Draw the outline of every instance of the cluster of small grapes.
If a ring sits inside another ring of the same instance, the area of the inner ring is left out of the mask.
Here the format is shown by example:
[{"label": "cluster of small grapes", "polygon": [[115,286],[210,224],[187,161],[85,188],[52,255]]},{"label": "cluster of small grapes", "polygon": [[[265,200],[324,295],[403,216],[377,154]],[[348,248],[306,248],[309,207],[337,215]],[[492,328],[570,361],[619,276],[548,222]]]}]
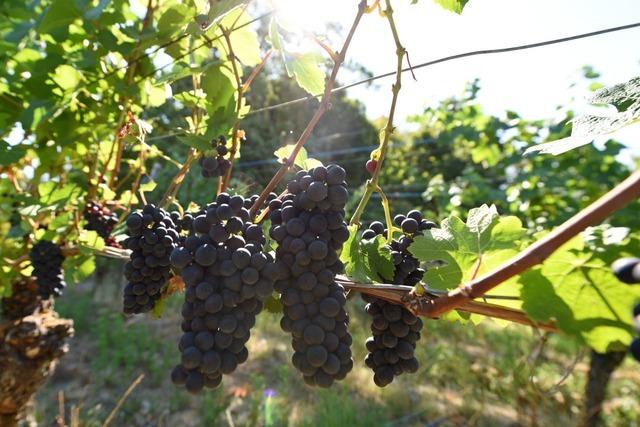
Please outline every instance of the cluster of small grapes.
[{"label": "cluster of small grapes", "polygon": [[174,268],[178,269],[186,287],[184,303],[182,309],[182,326],[183,334],[179,344],[181,363],[173,369],[171,376],[174,385],[186,387],[189,392],[197,393],[205,387],[214,388],[221,383],[222,375],[231,373],[249,357],[246,345],[257,314],[262,310],[264,300],[272,294],[274,283],[282,273],[270,254],[264,252],[265,237],[260,226],[252,223],[243,197],[222,193],[191,221],[191,227],[183,245],[174,249],[171,255],[171,262]]},{"label": "cluster of small grapes", "polygon": [[420,334],[423,324],[421,320],[404,307],[367,295],[363,294],[363,299],[368,303],[364,310],[373,317],[371,328],[373,336],[368,338],[365,343],[368,353],[365,359],[365,364],[374,371],[373,380],[377,386],[384,387],[392,382],[395,376],[399,376],[403,373],[415,373],[420,365],[414,355],[416,344],[420,338]]},{"label": "cluster of small grapes", "polygon": [[118,221],[118,216],[106,207],[97,202],[91,201],[87,203],[83,212],[83,216],[87,223],[84,229],[96,231],[99,236],[103,238],[107,246],[116,247],[120,247],[113,236],[111,235],[114,227]]},{"label": "cluster of small grapes", "polygon": [[338,252],[349,236],[344,217],[344,208],[348,195],[345,182],[346,172],[336,164],[298,172],[295,179],[287,185],[288,193],[280,200],[272,200],[269,205],[271,223],[270,236],[277,242],[276,259],[286,267],[286,276],[276,282],[276,290],[281,293],[281,300],[285,312],[280,324],[283,330],[292,334],[293,365],[302,373],[306,384],[329,388],[335,380],[342,380],[353,367],[351,348],[352,338],[348,331],[349,319],[344,307],[346,302],[344,288],[335,282],[335,275],[342,272],[344,267],[338,258]]},{"label": "cluster of small grapes", "polygon": [[611,267],[613,272],[620,281],[627,284],[640,284],[640,258],[620,258],[613,263]]},{"label": "cluster of small grapes", "polygon": [[131,250],[130,260],[125,265],[125,278],[129,281],[124,289],[123,308],[124,313],[130,314],[147,312],[153,309],[171,275],[170,254],[179,242],[179,232],[172,216],[162,209],[152,204],[147,204],[142,210],[130,214],[126,221],[127,232],[128,238],[124,240],[124,247]]},{"label": "cluster of small grapes", "polygon": [[[374,371],[374,381],[378,386],[383,387],[391,383],[395,377],[405,372],[410,373],[416,372],[418,368],[418,362],[414,355],[415,348],[423,325],[421,320],[404,307],[370,296],[363,295],[363,299],[368,303],[364,310],[373,317],[371,328],[373,336],[366,341],[366,346],[369,353],[365,359],[365,364]],[[395,284],[413,286],[422,280],[424,272],[418,261],[407,249],[415,236],[422,235],[423,231],[431,229],[437,226],[434,222],[426,220],[418,210],[412,210],[406,215],[397,215],[394,219],[394,223],[401,228],[403,235],[391,242],[391,253],[395,268],[393,281]],[[378,235],[386,235],[387,231],[381,222],[373,221],[368,229],[364,231],[362,237],[368,239],[374,238]]]},{"label": "cluster of small grapes", "polygon": [[[640,362],[640,337],[636,337],[631,343],[630,346],[629,351],[636,361]],[[633,309],[633,322],[634,328],[637,334],[640,335],[640,303],[637,303]]]},{"label": "cluster of small grapes", "polygon": [[[416,210],[412,210],[406,215],[396,215],[393,222],[402,229],[403,235],[399,238],[394,240],[390,243],[392,259],[395,266],[393,283],[399,285],[413,286],[421,280],[424,274],[424,270],[420,268],[419,262],[407,249],[413,241],[413,237],[422,235],[424,230],[429,230],[437,226],[434,222],[424,219],[421,213]],[[386,235],[387,231],[384,225],[378,221],[374,221],[370,225],[369,229],[365,230],[362,235],[362,239],[370,239],[380,235]]]},{"label": "cluster of small grapes", "polygon": [[224,157],[228,152],[226,145],[226,138],[221,135],[217,140],[215,139],[211,141],[212,148],[216,150],[216,156],[210,156],[204,155],[198,159],[201,167],[201,173],[204,178],[212,178],[225,175],[231,164],[230,160],[229,160]]},{"label": "cluster of small grapes", "polygon": [[[617,278],[624,283],[631,284],[640,284],[640,258],[621,258],[614,262],[611,267]],[[640,337],[636,337],[632,342],[629,349],[630,353],[636,360],[640,362]],[[640,333],[640,302],[633,309],[634,328],[639,335]]]},{"label": "cluster of small grapes", "polygon": [[33,267],[33,274],[36,278],[39,294],[43,299],[47,299],[52,295],[56,297],[61,296],[63,290],[66,285],[62,266],[64,259],[62,252],[59,246],[52,242],[47,240],[41,240],[34,244],[29,254],[30,260]]}]

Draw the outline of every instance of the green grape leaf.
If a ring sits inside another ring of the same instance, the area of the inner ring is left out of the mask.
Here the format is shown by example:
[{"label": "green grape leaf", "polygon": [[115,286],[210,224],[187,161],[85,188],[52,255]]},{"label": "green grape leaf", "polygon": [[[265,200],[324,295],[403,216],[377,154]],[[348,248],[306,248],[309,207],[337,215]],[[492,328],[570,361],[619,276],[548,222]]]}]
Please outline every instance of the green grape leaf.
[{"label": "green grape leaf", "polygon": [[169,37],[178,32],[183,30],[185,25],[190,21],[191,13],[188,6],[183,4],[175,4],[168,8],[163,14],[158,21],[157,27],[158,31],[156,35],[158,37]]},{"label": "green grape leaf", "polygon": [[[224,28],[235,28],[230,34],[231,45],[237,59],[245,66],[255,66],[261,62],[260,45],[256,31],[248,25],[240,28],[239,27],[250,21],[250,17],[242,9],[238,8],[230,12],[220,21],[220,25]],[[217,44],[223,46],[223,52],[228,50],[224,38],[217,39]]]},{"label": "green grape leaf", "polygon": [[150,179],[146,182],[142,183],[139,187],[139,191],[145,192],[149,192],[154,190],[156,188],[157,184],[156,182],[151,179]]},{"label": "green grape leaf", "polygon": [[152,318],[157,319],[161,318],[164,313],[165,308],[166,306],[167,298],[165,297],[161,297],[161,298],[157,300],[153,307],[151,311],[151,314]]},{"label": "green grape leaf", "polygon": [[84,247],[94,250],[100,250],[104,249],[105,245],[104,240],[100,237],[96,231],[90,230],[86,230],[82,229],[78,238],[78,242]]},{"label": "green grape leaf", "polygon": [[587,228],[582,234],[585,248],[594,253],[597,253],[598,258],[610,264],[620,257],[632,257],[636,254],[640,253],[640,235],[637,233],[631,233],[629,228],[623,227],[615,227],[609,224],[603,224],[601,225]]},{"label": "green grape leaf", "polygon": [[65,91],[70,91],[74,89],[79,85],[82,80],[82,74],[75,68],[69,65],[65,64],[58,66],[52,76],[52,80]]},{"label": "green grape leaf", "polygon": [[40,33],[51,33],[58,29],[66,27],[76,19],[81,17],[82,15],[75,2],[66,0],[53,0],[48,8],[45,10],[44,15],[38,29]]},{"label": "green grape leaf", "polygon": [[[277,149],[274,153],[278,162],[284,164],[289,157],[293,152],[295,145],[293,144],[289,144],[284,146]],[[305,169],[306,163],[308,159],[308,154],[305,148],[303,146],[298,152],[294,161],[294,165],[301,169]]]},{"label": "green grape leaf", "polygon": [[383,236],[377,236],[374,239],[364,240],[359,237],[358,228],[355,224],[349,227],[349,238],[345,243],[342,251],[340,255],[340,260],[344,263],[346,275],[357,282],[365,283],[384,282],[393,278],[394,272],[394,266],[391,256],[391,251]]},{"label": "green grape leaf", "polygon": [[63,265],[64,271],[65,281],[70,284],[76,284],[88,278],[95,270],[95,256],[88,254],[79,254],[81,255],[70,257],[66,257]]},{"label": "green grape leaf", "polygon": [[100,0],[98,5],[97,6],[86,11],[84,14],[85,19],[92,20],[98,19],[104,10],[111,2],[111,0]]},{"label": "green grape leaf", "polygon": [[233,73],[227,67],[217,64],[210,67],[203,73],[201,81],[202,89],[206,95],[206,107],[208,111],[215,111],[221,107],[226,108],[226,106],[235,101],[235,89]]},{"label": "green grape leaf", "polygon": [[195,91],[185,91],[174,95],[174,99],[182,103],[185,107],[192,108],[200,107],[204,104],[205,94],[203,90],[199,89]]},{"label": "green grape leaf", "polygon": [[74,221],[72,212],[65,212],[56,216],[48,225],[48,230],[55,231],[62,231],[67,227]]},{"label": "green grape leaf", "polygon": [[144,85],[145,89],[144,94],[142,101],[145,104],[150,107],[158,107],[164,104],[166,101],[168,93],[170,93],[170,85],[156,86],[151,84],[149,80],[146,80]]},{"label": "green grape leaf", "polygon": [[211,149],[210,139],[205,136],[201,135],[185,135],[177,137],[178,141],[186,145],[197,149],[201,151],[206,151]]},{"label": "green grape leaf", "polygon": [[615,350],[624,350],[632,338],[632,308],[640,299],[640,287],[629,286],[618,281],[611,271],[609,263],[600,258],[600,254],[592,252],[585,245],[583,236],[577,236],[551,255],[544,263],[520,276],[522,307],[531,318],[538,321],[555,321],[559,329],[585,343],[600,353]]},{"label": "green grape leaf", "polygon": [[308,157],[304,162],[304,166],[303,169],[308,170],[312,169],[316,167],[321,166],[324,164],[319,160],[312,158]]},{"label": "green grape leaf", "polygon": [[48,182],[38,184],[38,190],[40,197],[40,203],[45,206],[60,206],[65,204],[72,200],[77,199],[82,194],[82,190],[77,184],[67,184],[58,188],[59,184],[54,182]]},{"label": "green grape leaf", "polygon": [[469,0],[434,0],[438,5],[447,10],[453,12],[457,14],[461,14],[464,8]]},{"label": "green grape leaf", "polygon": [[310,94],[315,96],[323,94],[325,83],[324,58],[319,54],[311,51],[307,53],[285,53],[285,66],[289,77],[294,77],[299,86]]},{"label": "green grape leaf", "polygon": [[25,146],[19,145],[14,145],[12,146],[4,140],[0,140],[0,165],[9,165],[18,161],[26,154],[26,150]]},{"label": "green grape leaf", "polygon": [[282,313],[283,309],[283,307],[281,303],[278,298],[273,295],[271,295],[266,299],[264,303],[264,307],[268,312],[276,314],[281,313]]},{"label": "green grape leaf", "polygon": [[624,127],[640,123],[640,77],[635,77],[624,83],[596,91],[589,101],[592,107],[593,113],[578,116],[572,122],[571,136],[553,141],[536,145],[528,148],[523,155],[536,154],[547,154],[558,155],[592,142],[596,137],[612,135]]},{"label": "green grape leaf", "polygon": [[269,40],[275,50],[281,54],[287,73],[289,77],[294,77],[298,85],[310,94],[314,96],[322,94],[324,90],[325,84],[324,58],[319,54],[315,52],[300,53],[288,52],[285,48],[280,35],[278,22],[272,18],[269,28]]},{"label": "green grape leaf", "polygon": [[[518,253],[525,231],[520,220],[515,216],[500,217],[495,206],[484,205],[469,211],[466,223],[459,218],[453,215],[443,221],[441,227],[425,231],[424,235],[416,237],[408,249],[420,262],[427,263],[428,268],[422,280],[433,288],[447,290],[454,288],[497,267]],[[504,290],[505,284],[499,289]]]},{"label": "green grape leaf", "polygon": [[269,29],[268,40],[271,44],[275,50],[283,52],[283,44],[278,29],[278,25],[277,21],[275,17],[270,20]]},{"label": "green grape leaf", "polygon": [[206,19],[206,23],[201,23],[201,28],[207,29],[217,22],[221,22],[225,17],[245,2],[247,0],[219,0],[211,3],[211,7],[207,15]]},{"label": "green grape leaf", "polygon": [[207,121],[207,129],[205,136],[209,142],[220,135],[223,135],[229,137],[236,121],[243,116],[237,116],[235,109],[235,99],[229,98],[227,107],[220,107],[211,114],[210,115]]}]

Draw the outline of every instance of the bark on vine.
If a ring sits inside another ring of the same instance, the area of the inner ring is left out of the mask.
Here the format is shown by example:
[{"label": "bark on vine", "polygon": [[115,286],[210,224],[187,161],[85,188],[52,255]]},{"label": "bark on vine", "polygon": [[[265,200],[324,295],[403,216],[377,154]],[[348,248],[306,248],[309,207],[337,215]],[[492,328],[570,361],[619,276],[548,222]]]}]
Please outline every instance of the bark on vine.
[{"label": "bark on vine", "polygon": [[612,374],[622,363],[627,353],[625,352],[610,352],[602,354],[592,351],[591,356],[590,368],[585,391],[585,403],[580,427],[594,427],[602,425],[602,413],[603,405],[606,395],[606,390]]},{"label": "bark on vine", "polygon": [[32,397],[52,372],[58,359],[67,352],[66,340],[73,335],[73,321],[60,318],[54,310],[50,301],[43,301],[37,296],[36,285],[32,282],[22,282],[14,286],[12,296],[2,299],[2,315],[0,322],[0,426],[17,426],[19,421],[24,415],[25,410]]}]

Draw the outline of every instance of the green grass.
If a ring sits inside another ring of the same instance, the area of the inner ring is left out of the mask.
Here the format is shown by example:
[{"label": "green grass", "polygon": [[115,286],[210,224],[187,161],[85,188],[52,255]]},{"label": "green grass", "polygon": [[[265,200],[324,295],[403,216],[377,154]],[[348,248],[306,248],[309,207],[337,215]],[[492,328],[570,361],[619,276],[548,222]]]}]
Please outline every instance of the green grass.
[{"label": "green grass", "polygon": [[[356,366],[346,380],[328,390],[312,389],[304,385],[297,371],[291,366],[289,337],[279,330],[279,314],[262,313],[252,334],[249,361],[224,381],[222,388],[194,396],[172,386],[169,380],[169,372],[178,358],[176,343],[179,336],[179,295],[168,301],[163,318],[139,317],[128,321],[118,312],[120,301],[98,302],[88,293],[72,290],[58,302],[60,314],[74,319],[77,335],[72,342],[70,353],[61,360],[59,372],[77,372],[69,378],[53,378],[37,397],[38,418],[45,424],[57,415],[57,391],[64,390],[67,406],[80,406],[83,426],[100,425],[125,390],[140,373],[146,378],[128,398],[113,425],[204,426],[228,425],[229,418],[237,426],[421,426],[436,421],[448,426],[574,425],[579,414],[588,360],[586,355],[563,383],[557,384],[581,350],[580,346],[562,336],[550,336],[541,357],[534,362],[530,355],[541,338],[529,328],[514,326],[503,328],[491,323],[475,326],[443,321],[426,321],[417,355],[422,364],[417,374],[399,377],[388,387],[380,390],[372,384],[371,375],[362,362],[365,352],[363,343],[368,335],[368,321],[358,298],[349,303]],[[628,361],[610,386],[610,399],[605,409],[605,426],[639,426],[640,372]],[[276,394],[271,397],[264,396],[268,388]]]}]

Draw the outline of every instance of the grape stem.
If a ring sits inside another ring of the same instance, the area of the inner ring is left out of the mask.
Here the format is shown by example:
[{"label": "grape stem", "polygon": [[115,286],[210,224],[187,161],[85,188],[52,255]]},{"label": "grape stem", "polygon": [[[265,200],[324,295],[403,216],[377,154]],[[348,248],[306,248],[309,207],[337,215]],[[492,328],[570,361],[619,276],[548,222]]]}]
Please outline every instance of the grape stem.
[{"label": "grape stem", "polygon": [[[388,203],[378,184],[379,176],[386,153],[388,149],[390,139],[395,130],[394,123],[393,125],[398,96],[401,88],[402,72],[402,66],[406,50],[402,45],[400,41],[397,29],[393,16],[393,11],[390,0],[386,0],[386,9],[384,13],[387,19],[395,42],[397,59],[396,80],[392,87],[392,98],[387,123],[384,130],[384,135],[378,149],[379,153],[377,160],[376,166],[371,178],[365,183],[365,191],[350,221],[350,225],[356,225],[360,226],[360,219],[374,191],[380,192],[381,196],[386,218],[388,233],[391,234],[393,227],[390,216],[385,213],[389,209]],[[390,242],[390,235],[386,238]]]},{"label": "grape stem", "polygon": [[554,230],[496,269],[466,284],[461,285],[444,296],[429,300],[422,310],[422,314],[431,317],[437,317],[453,309],[457,309],[472,299],[480,297],[500,284],[536,265],[540,264],[561,246],[589,226],[593,226],[599,224],[609,216],[633,201],[640,196],[640,171],[636,171],[617,186]]},{"label": "grape stem", "polygon": [[179,187],[183,181],[190,168],[191,164],[195,158],[196,148],[191,148],[188,153],[187,157],[182,165],[180,169],[171,181],[160,203],[159,202],[159,207],[163,208],[167,206],[174,198],[177,191]]},{"label": "grape stem", "polygon": [[[259,215],[255,218],[253,222],[256,224],[260,224],[267,216],[269,214],[270,210],[269,206],[267,205]],[[285,189],[277,198],[278,200],[282,200],[282,197],[289,193],[287,189]]]},{"label": "grape stem", "polygon": [[[122,156],[124,149],[124,138],[126,134],[121,132],[121,128],[126,125],[129,118],[128,106],[130,101],[130,96],[124,96],[122,104],[122,109],[119,122],[119,126],[116,132],[116,140],[109,155],[109,158],[105,166],[105,171],[108,166],[114,152],[114,147],[117,147],[115,162],[109,182],[109,188],[113,188],[117,181],[121,166]],[[140,57],[145,53],[140,54],[142,39],[140,38],[137,42],[131,56],[126,60],[129,65],[127,69],[125,79],[127,86],[132,84]],[[142,24],[141,34],[146,30],[153,20],[154,13],[156,8],[153,5],[153,0],[148,0],[146,12]],[[99,185],[99,180],[96,184]]]},{"label": "grape stem", "polygon": [[240,113],[242,106],[242,102],[244,94],[259,72],[261,71],[272,52],[272,49],[269,49],[258,66],[252,72],[244,84],[242,82],[239,69],[237,63],[237,59],[232,46],[230,34],[232,30],[222,29],[223,36],[226,42],[228,49],[228,57],[231,63],[234,76],[236,81],[237,91],[236,116],[237,118],[232,130],[232,142],[229,154],[230,165],[222,179],[220,179],[217,193],[219,194],[225,191],[228,187],[231,178],[234,162],[238,148],[238,144],[240,120]]},{"label": "grape stem", "polygon": [[[427,290],[424,297],[419,297],[412,293],[413,287],[400,285],[380,284],[365,284],[354,282],[344,276],[337,276],[336,281],[347,289],[374,296],[396,304],[401,305],[415,314],[421,316],[426,316],[421,308],[425,302],[431,300],[436,297]],[[530,326],[551,332],[558,332],[557,327],[553,323],[535,322],[528,318],[524,312],[520,310],[489,303],[476,301],[467,301],[455,309],[461,312],[483,315],[489,317],[505,320],[524,325]]]},{"label": "grape stem", "polygon": [[325,89],[319,106],[296,143],[290,155],[278,170],[261,193],[256,201],[250,209],[250,213],[252,218],[263,204],[270,193],[279,183],[287,172],[293,165],[297,155],[311,134],[317,124],[326,111],[330,108],[330,103],[332,92],[338,72],[345,59],[346,53],[359,23],[366,10],[366,0],[361,0],[358,6],[358,11],[347,36],[335,60],[330,76],[325,85]]},{"label": "grape stem", "polygon": [[387,226],[387,244],[391,243],[393,236],[393,223],[391,217],[390,210],[389,201],[387,197],[382,188],[376,185],[376,190],[380,195],[385,217],[385,221]]},{"label": "grape stem", "polygon": [[[164,208],[174,201],[176,195],[190,168],[191,164],[195,159],[197,152],[196,148],[191,148],[188,153],[187,157],[179,170],[172,180],[159,204],[159,207]],[[200,126],[201,113],[197,105],[192,108],[192,127],[191,131],[195,134],[197,133]],[[197,97],[197,92],[200,87],[200,80],[198,76],[194,74],[192,77],[192,81],[194,93]],[[190,61],[192,65],[195,61],[193,50],[190,55]],[[194,39],[190,38],[190,46],[192,47],[194,43]]]},{"label": "grape stem", "polygon": [[273,52],[271,47],[265,54],[261,62],[251,73],[245,82],[242,86],[242,91],[243,93],[247,92],[249,88],[253,81],[260,72],[264,67],[267,61]]},{"label": "grape stem", "polygon": [[[93,248],[89,247],[88,249],[92,250],[97,256],[103,256],[109,258],[120,259],[125,260],[129,260],[130,255],[131,251],[126,249],[110,247],[111,246],[105,246],[104,248],[100,249]],[[80,252],[79,248],[75,247],[66,247],[62,248],[62,252],[65,257],[71,256],[78,255]]]},{"label": "grape stem", "polygon": [[120,224],[124,220],[127,214],[131,211],[132,205],[133,200],[138,189],[140,185],[144,169],[145,161],[145,154],[146,146],[144,141],[146,133],[144,131],[141,127],[139,127],[141,134],[139,138],[140,146],[140,151],[138,160],[139,166],[137,170],[136,176],[132,186],[129,199],[127,203],[127,207],[120,217],[119,222]]}]

